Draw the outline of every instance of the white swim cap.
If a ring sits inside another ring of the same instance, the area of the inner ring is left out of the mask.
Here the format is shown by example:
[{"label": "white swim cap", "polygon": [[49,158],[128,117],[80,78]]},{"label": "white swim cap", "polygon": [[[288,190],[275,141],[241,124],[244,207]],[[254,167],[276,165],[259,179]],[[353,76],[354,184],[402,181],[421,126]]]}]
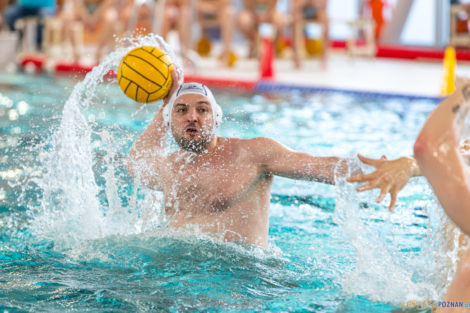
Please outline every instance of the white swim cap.
[{"label": "white swim cap", "polygon": [[173,106],[177,98],[182,95],[189,94],[197,94],[205,96],[208,100],[211,105],[213,114],[214,125],[214,129],[221,125],[222,119],[222,109],[217,103],[212,93],[209,88],[204,85],[199,83],[192,82],[190,83],[183,83],[174,94],[173,94],[168,103],[164,108],[163,113],[163,118],[166,126],[170,127],[171,121],[171,114]]}]

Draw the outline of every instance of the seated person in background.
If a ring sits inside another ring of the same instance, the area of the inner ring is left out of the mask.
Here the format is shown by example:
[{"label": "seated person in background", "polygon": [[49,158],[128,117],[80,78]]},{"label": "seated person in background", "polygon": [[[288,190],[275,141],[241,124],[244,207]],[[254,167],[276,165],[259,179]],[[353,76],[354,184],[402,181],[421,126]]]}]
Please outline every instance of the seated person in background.
[{"label": "seated person in background", "polygon": [[96,62],[99,62],[103,56],[103,51],[107,46],[112,45],[114,39],[114,35],[122,34],[126,26],[129,16],[130,7],[132,4],[132,0],[65,0],[60,11],[59,16],[62,23],[62,27],[65,38],[70,39],[73,47],[73,62],[80,62],[79,39],[73,33],[73,29],[78,21],[88,30],[93,32],[99,30],[96,54]]},{"label": "seated person in background", "polygon": [[244,8],[238,17],[238,26],[243,35],[249,40],[249,57],[252,58],[256,56],[257,42],[259,38],[258,29],[260,24],[265,23],[273,24],[275,31],[275,37],[279,34],[287,23],[287,19],[276,10],[277,0],[244,0]]},{"label": "seated person in background", "polygon": [[[222,111],[211,92],[206,86],[196,83],[182,83],[177,73],[173,71],[173,85],[169,95],[149,125],[132,146],[127,166],[130,175],[143,185],[164,192],[164,207],[170,227],[196,226],[202,232],[216,234],[229,241],[240,241],[265,248],[268,244],[269,214],[271,187],[275,176],[314,181],[335,184],[335,174],[346,175],[348,171],[348,163],[346,159],[335,157],[319,157],[291,150],[270,138],[256,138],[246,139],[218,137],[215,131],[222,121]],[[399,171],[410,173],[413,162],[405,161],[390,167],[384,166],[374,174],[383,182],[374,187],[381,189],[384,198],[387,192],[401,189],[402,178],[396,180],[390,175]],[[168,155],[165,154],[166,133],[170,131],[180,149]],[[386,164],[390,161],[382,160]]]},{"label": "seated person in background", "polygon": [[78,28],[82,29],[82,25],[88,28],[92,26],[92,18],[85,5],[82,0],[64,0],[61,6],[59,11],[58,16],[62,30],[62,41],[70,41],[72,46],[73,56],[73,62],[75,63],[80,61],[82,38],[77,37],[82,35],[81,30],[78,35],[75,30]]},{"label": "seated person in background", "polygon": [[322,61],[325,62],[326,58],[326,51],[328,47],[329,33],[329,21],[327,11],[327,0],[293,0],[293,26],[294,38],[293,42],[294,58],[295,67],[300,69],[301,65],[300,57],[301,51],[305,45],[305,31],[306,23],[311,22],[317,23],[321,25],[321,37],[320,39],[322,44],[321,48],[321,52]]},{"label": "seated person in background", "polygon": [[38,50],[42,50],[42,36],[43,30],[42,19],[49,16],[54,16],[56,9],[56,0],[18,0],[16,4],[13,4],[7,7],[4,12],[4,16],[5,22],[10,30],[11,32],[16,30],[15,22],[19,19],[26,17],[39,17],[39,22],[37,32],[36,42]]},{"label": "seated person in background", "polygon": [[0,0],[0,30],[3,29],[4,25],[4,20],[3,16],[5,8],[8,6],[10,1],[8,0]]},{"label": "seated person in background", "polygon": [[450,4],[453,5],[461,5],[463,9],[464,9],[467,14],[467,15],[470,20],[470,2],[466,1],[468,2],[461,3],[461,1],[457,0],[450,0]]},{"label": "seated person in background", "polygon": [[181,50],[180,52],[183,57],[187,57],[188,52],[190,48],[191,40],[191,29],[192,25],[191,12],[191,0],[167,0],[165,4],[164,14],[162,28],[162,32],[161,36],[167,41],[167,36],[170,30],[177,29],[179,37],[179,41]]},{"label": "seated person in background", "polygon": [[[107,47],[115,45],[115,35],[122,35],[128,27],[129,20],[132,13],[135,0],[101,0],[98,6],[92,16],[95,29],[99,24],[101,28],[96,51],[96,61],[99,62],[103,57],[104,51]],[[137,15],[137,19],[148,20],[150,13],[148,7],[144,6],[138,9]]]},{"label": "seated person in background", "polygon": [[[470,108],[470,81],[458,80],[456,91],[442,102],[429,117],[419,135],[414,146],[415,156],[422,173],[430,183],[439,201],[447,214],[453,221],[466,235],[470,235],[470,173],[467,162],[462,154],[462,148],[459,144],[464,120]],[[469,301],[470,297],[470,248],[461,255],[454,279],[448,289],[445,299],[447,301]],[[443,312],[466,312],[465,308],[440,309]],[[463,149],[468,151],[464,145]]]},{"label": "seated person in background", "polygon": [[220,26],[222,43],[223,47],[222,50],[221,61],[224,66],[227,66],[229,61],[229,55],[231,51],[231,44],[233,31],[234,13],[234,8],[232,7],[231,0],[198,0],[198,18],[204,33],[207,28],[216,24]]}]

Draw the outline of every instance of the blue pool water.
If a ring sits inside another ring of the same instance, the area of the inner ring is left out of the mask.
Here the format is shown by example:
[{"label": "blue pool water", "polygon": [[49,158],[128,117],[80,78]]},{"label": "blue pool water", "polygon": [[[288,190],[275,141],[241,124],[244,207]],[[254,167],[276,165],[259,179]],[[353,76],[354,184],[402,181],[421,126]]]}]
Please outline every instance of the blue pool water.
[{"label": "blue pool water", "polygon": [[[373,203],[377,193],[356,194],[353,186],[338,178],[338,186],[276,178],[272,191],[269,235],[270,247],[266,250],[222,241],[189,231],[174,231],[164,226],[160,194],[135,185],[125,171],[124,162],[130,146],[154,115],[159,104],[140,106],[127,99],[112,80],[93,85],[82,78],[73,79],[56,76],[30,76],[19,74],[0,74],[0,312],[275,312],[393,312],[405,300],[440,299],[452,275],[452,251],[445,256],[445,234],[442,227],[443,215],[424,180],[416,179],[401,192],[395,213],[388,213],[386,206]],[[428,113],[435,107],[437,101],[333,92],[261,94],[231,90],[215,90],[215,95],[226,114],[219,135],[248,138],[256,136],[271,137],[292,148],[316,155],[334,155],[354,158],[357,151],[374,158],[386,154],[390,159],[411,154],[413,142]]]}]

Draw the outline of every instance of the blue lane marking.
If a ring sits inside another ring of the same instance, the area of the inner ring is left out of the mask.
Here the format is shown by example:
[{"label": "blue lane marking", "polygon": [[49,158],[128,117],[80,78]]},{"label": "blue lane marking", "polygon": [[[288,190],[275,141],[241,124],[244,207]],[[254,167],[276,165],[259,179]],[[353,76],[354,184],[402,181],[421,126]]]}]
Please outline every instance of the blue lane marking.
[{"label": "blue lane marking", "polygon": [[323,87],[299,86],[275,82],[267,81],[259,81],[255,86],[255,90],[261,92],[289,92],[296,91],[308,93],[329,92],[338,92],[342,93],[355,95],[360,96],[368,96],[390,98],[399,98],[409,100],[427,100],[435,102],[439,102],[444,98],[440,97],[436,97],[416,95],[407,95],[395,93],[378,92],[366,91],[360,91],[354,90],[342,89]]}]

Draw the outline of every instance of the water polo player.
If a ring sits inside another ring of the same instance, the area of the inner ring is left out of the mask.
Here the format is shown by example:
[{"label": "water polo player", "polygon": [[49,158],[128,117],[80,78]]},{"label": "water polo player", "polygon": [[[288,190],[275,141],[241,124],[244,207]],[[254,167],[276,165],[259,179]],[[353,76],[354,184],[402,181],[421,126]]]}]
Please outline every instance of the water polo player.
[{"label": "water polo player", "polygon": [[[218,137],[215,131],[222,121],[222,111],[207,86],[196,83],[182,84],[177,73],[172,71],[173,84],[169,94],[149,125],[136,141],[131,149],[128,170],[133,177],[147,187],[163,191],[164,195],[164,207],[170,225],[176,227],[195,225],[200,231],[217,234],[230,241],[241,241],[267,248],[268,239],[270,191],[274,175],[292,178],[334,184],[334,172],[346,174],[348,170],[346,160],[336,157],[317,157],[294,151],[269,138],[258,138],[246,139]],[[388,177],[374,187],[382,189],[382,193],[394,190],[404,185],[402,179],[393,179],[395,172],[411,172],[409,162],[397,162],[385,161],[375,173],[379,177]],[[165,137],[169,129],[181,149],[165,156]]]}]

